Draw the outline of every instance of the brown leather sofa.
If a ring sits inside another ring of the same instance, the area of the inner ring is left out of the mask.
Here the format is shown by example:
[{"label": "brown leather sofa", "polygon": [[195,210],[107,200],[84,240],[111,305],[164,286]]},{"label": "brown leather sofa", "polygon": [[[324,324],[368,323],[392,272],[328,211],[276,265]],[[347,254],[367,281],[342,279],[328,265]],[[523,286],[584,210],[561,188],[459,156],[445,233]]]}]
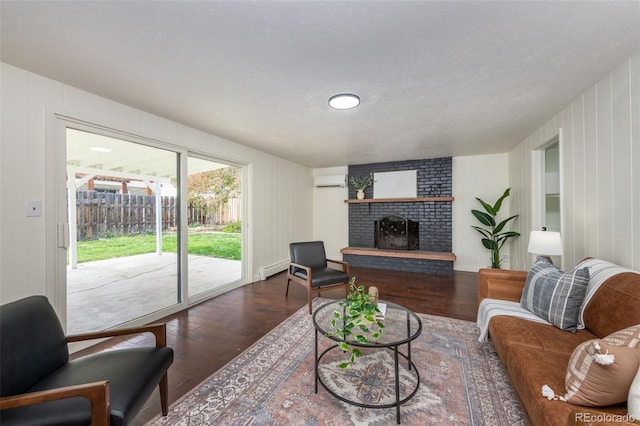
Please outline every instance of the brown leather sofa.
[{"label": "brown leather sofa", "polygon": [[[493,317],[489,324],[489,336],[499,357],[504,365],[532,425],[605,425],[640,424],[639,419],[634,423],[625,422],[626,404],[603,407],[584,407],[556,400],[549,400],[542,396],[542,386],[546,384],[558,394],[565,394],[565,377],[569,360],[575,347],[582,342],[596,338],[602,338],[618,330],[640,323],[640,274],[627,272],[615,275],[603,283],[588,304],[584,312],[585,328],[573,333],[561,330],[551,325],[503,315]],[[478,299],[490,298],[508,300],[519,302],[528,271],[481,269],[478,275]]]}]

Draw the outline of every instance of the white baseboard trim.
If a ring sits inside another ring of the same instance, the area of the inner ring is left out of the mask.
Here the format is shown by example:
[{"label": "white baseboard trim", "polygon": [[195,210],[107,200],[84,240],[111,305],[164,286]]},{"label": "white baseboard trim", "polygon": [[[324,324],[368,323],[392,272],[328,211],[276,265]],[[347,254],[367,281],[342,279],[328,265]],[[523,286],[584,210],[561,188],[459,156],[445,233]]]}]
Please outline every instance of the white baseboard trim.
[{"label": "white baseboard trim", "polygon": [[264,280],[269,277],[283,271],[287,269],[291,260],[287,259],[282,261],[281,261],[271,265],[260,268],[259,273],[259,279]]}]

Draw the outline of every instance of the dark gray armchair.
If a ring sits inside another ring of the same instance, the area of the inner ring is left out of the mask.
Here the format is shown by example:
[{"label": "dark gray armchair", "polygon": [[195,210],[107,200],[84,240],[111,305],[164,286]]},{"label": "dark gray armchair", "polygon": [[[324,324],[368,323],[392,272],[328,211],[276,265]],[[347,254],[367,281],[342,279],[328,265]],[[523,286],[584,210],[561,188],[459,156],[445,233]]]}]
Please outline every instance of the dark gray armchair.
[{"label": "dark gray armchair", "polygon": [[[32,296],[0,306],[0,422],[3,426],[16,425],[85,425],[100,426],[107,425],[118,426],[130,424],[156,387],[159,385],[163,416],[167,414],[167,371],[173,361],[173,350],[166,346],[166,328],[164,324],[71,336],[65,336],[57,316],[47,299],[43,296]],[[155,335],[156,346],[110,350],[69,361],[68,342],[139,333],[150,332]]]},{"label": "dark gray armchair", "polygon": [[323,242],[321,241],[313,241],[309,242],[290,243],[290,250],[291,262],[288,269],[286,296],[288,296],[289,285],[292,280],[303,285],[307,288],[308,298],[309,314],[312,314],[312,295],[330,287],[344,286],[346,295],[348,291],[349,281],[349,267],[348,263],[341,261],[327,259]]}]

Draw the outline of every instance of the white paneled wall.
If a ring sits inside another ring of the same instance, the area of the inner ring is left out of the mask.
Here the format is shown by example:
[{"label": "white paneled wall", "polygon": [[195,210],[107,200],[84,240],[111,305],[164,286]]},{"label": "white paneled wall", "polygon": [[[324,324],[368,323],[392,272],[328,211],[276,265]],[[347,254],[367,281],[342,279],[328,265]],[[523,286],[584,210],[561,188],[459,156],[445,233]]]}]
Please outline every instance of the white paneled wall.
[{"label": "white paneled wall", "polygon": [[[238,163],[250,165],[250,180],[244,188],[251,196],[243,225],[249,230],[248,252],[251,265],[246,281],[257,279],[260,268],[289,258],[288,242],[312,238],[313,232],[313,203],[311,170],[308,168],[92,94],[6,64],[1,64],[1,136],[0,159],[0,301],[4,302],[32,294],[44,294],[52,287],[55,244],[55,229],[47,228],[47,217],[53,213],[45,209],[51,205],[51,195],[46,192],[47,180],[51,178],[50,161],[46,158],[47,144],[54,142],[47,139],[46,121],[52,111],[61,111],[105,126],[128,131],[135,134]],[[30,200],[42,200],[45,210],[42,217],[26,217],[26,203]]]},{"label": "white paneled wall", "polygon": [[[349,212],[348,205],[344,201],[348,196],[348,186],[343,188],[337,187],[314,187],[313,193],[314,205],[314,228],[313,239],[324,241],[325,248],[328,258],[342,260],[342,256],[340,249],[348,246],[349,238],[349,225],[348,220]],[[313,176],[328,175],[348,175],[348,166],[314,169]]]},{"label": "white paneled wall", "polygon": [[[602,258],[636,270],[640,270],[640,51],[623,63],[532,134],[509,153],[510,181],[517,194],[511,201],[512,211],[522,213],[519,231],[527,235],[532,227],[532,151],[554,137],[562,128],[561,151],[562,234],[564,247],[563,266],[568,269],[587,256]],[[533,258],[526,252],[527,238],[521,238],[511,247],[512,267],[527,270]]]},{"label": "white paneled wall", "polygon": [[[481,204],[475,199],[478,197],[492,204],[500,197],[509,186],[508,167],[508,157],[506,153],[461,157],[453,157],[453,195],[455,199],[452,205],[452,247],[457,259],[454,263],[454,270],[477,272],[479,268],[490,267],[490,252],[482,245],[480,234],[471,227],[481,225],[471,212],[472,208],[482,210]],[[503,220],[511,216],[512,206],[512,199],[515,195],[513,190],[505,201],[498,215],[499,220]],[[521,237],[508,241],[501,251],[501,256],[503,260],[502,267],[508,269],[510,264],[508,246]],[[507,229],[513,230],[520,217],[510,223]]]}]

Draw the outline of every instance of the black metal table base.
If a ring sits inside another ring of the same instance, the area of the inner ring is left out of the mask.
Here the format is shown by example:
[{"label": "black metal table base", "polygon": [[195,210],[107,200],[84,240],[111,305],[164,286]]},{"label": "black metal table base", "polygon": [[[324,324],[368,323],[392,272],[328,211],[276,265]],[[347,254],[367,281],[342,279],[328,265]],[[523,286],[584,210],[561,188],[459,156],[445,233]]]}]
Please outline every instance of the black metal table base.
[{"label": "black metal table base", "polygon": [[[409,342],[408,347],[408,351],[407,355],[399,351],[398,345],[391,346],[386,348],[392,350],[394,354],[395,390],[395,403],[375,405],[376,404],[367,404],[351,400],[342,396],[335,392],[326,385],[318,371],[321,359],[328,353],[337,348],[340,350],[338,344],[331,346],[319,354],[318,341],[318,330],[315,331],[315,383],[314,392],[318,394],[318,381],[326,391],[333,396],[343,402],[353,405],[366,408],[377,408],[379,409],[396,407],[396,418],[397,424],[401,424],[400,406],[414,397],[418,390],[420,385],[420,376],[416,367],[411,358],[411,347]],[[408,370],[413,371],[416,376],[416,385],[409,395],[401,399],[400,397],[399,368],[399,357],[404,358],[408,364]]]}]

